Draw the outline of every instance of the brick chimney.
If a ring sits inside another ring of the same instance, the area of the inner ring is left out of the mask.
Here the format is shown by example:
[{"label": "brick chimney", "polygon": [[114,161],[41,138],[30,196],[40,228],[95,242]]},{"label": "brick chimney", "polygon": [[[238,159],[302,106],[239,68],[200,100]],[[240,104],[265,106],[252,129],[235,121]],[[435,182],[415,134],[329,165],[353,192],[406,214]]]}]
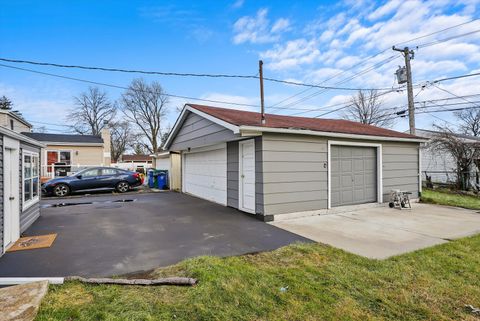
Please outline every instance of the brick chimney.
[{"label": "brick chimney", "polygon": [[111,138],[110,131],[107,125],[101,131],[101,137],[103,140],[103,162],[104,166],[110,166],[111,164]]}]

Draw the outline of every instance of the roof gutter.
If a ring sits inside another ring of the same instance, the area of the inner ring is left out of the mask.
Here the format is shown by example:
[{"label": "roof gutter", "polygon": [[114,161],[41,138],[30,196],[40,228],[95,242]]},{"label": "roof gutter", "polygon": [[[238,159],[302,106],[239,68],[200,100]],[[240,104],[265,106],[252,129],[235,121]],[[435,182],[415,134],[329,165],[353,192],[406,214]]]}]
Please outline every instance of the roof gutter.
[{"label": "roof gutter", "polygon": [[257,126],[240,126],[240,132],[266,132],[273,133],[294,134],[298,134],[316,136],[321,136],[325,137],[358,139],[371,140],[389,141],[410,142],[416,142],[420,143],[429,141],[428,139],[418,138],[409,138],[393,137],[381,136],[367,135],[353,134],[330,132],[309,130],[303,129],[274,128],[265,127]]},{"label": "roof gutter", "polygon": [[4,135],[18,140],[41,148],[45,148],[47,146],[46,145],[39,141],[22,134],[16,132],[6,128],[2,126],[0,126],[0,133]]},{"label": "roof gutter", "polygon": [[47,141],[43,141],[43,144],[47,145],[60,146],[72,146],[97,147],[101,147],[105,144],[103,143],[95,143],[77,142],[57,142]]}]

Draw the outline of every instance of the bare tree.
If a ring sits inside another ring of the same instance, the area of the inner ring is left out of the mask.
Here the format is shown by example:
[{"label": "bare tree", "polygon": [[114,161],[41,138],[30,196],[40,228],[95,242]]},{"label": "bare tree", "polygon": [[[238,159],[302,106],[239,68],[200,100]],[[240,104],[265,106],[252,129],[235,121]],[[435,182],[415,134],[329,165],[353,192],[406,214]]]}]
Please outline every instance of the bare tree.
[{"label": "bare tree", "polygon": [[82,93],[73,99],[77,108],[71,110],[67,119],[71,121],[73,129],[80,134],[85,134],[100,135],[101,131],[108,123],[114,119],[116,111],[116,106],[108,99],[106,92],[102,91],[97,87],[89,87],[88,91]]},{"label": "bare tree", "polygon": [[480,109],[475,109],[467,109],[460,111],[456,112],[455,115],[460,122],[459,129],[466,134],[474,136],[480,136]]},{"label": "bare tree", "polygon": [[347,108],[343,118],[359,122],[365,124],[383,127],[390,127],[393,123],[393,118],[390,113],[382,109],[383,101],[380,99],[376,90],[371,90],[367,91],[358,91],[358,93],[352,96],[350,106]]},{"label": "bare tree", "polygon": [[13,106],[13,104],[11,100],[5,96],[1,96],[3,97],[0,97],[0,109],[7,110],[11,110]]},{"label": "bare tree", "polygon": [[158,151],[160,146],[160,136],[162,132],[162,123],[167,112],[168,98],[160,84],[155,81],[148,85],[143,79],[135,79],[124,93],[121,100],[125,116],[130,120],[135,123],[142,134],[144,134],[148,141],[147,148],[150,153],[154,153]]},{"label": "bare tree", "polygon": [[470,176],[470,172],[472,165],[477,163],[480,156],[480,143],[475,141],[464,139],[454,134],[451,130],[443,128],[437,127],[440,131],[430,142],[430,147],[439,151],[439,152],[451,154],[456,164],[457,186],[462,189],[465,190],[469,188]]},{"label": "bare tree", "polygon": [[133,131],[132,127],[129,122],[125,121],[112,121],[109,123],[109,127],[111,135],[111,158],[113,162],[117,162],[121,156],[129,148],[136,142],[137,136]]},{"label": "bare tree", "polygon": [[149,153],[148,147],[146,144],[139,142],[135,142],[131,147],[135,155],[145,155]]}]

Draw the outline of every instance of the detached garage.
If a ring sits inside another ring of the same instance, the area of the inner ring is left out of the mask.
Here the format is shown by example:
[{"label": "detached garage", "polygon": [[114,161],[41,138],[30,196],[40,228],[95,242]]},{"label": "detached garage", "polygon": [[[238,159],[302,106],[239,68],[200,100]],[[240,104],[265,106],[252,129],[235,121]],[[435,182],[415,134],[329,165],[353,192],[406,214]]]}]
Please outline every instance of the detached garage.
[{"label": "detached garage", "polygon": [[266,115],[266,122],[262,124],[261,115],[257,113],[199,105],[186,104],[163,148],[182,154],[182,192],[253,214],[265,220],[272,220],[275,216],[285,214],[309,215],[323,212],[335,207],[368,203],[381,203],[388,200],[388,195],[393,188],[412,192],[414,197],[418,197],[421,187],[419,168],[419,148],[424,139],[407,134],[345,120],[336,120],[274,115]]}]

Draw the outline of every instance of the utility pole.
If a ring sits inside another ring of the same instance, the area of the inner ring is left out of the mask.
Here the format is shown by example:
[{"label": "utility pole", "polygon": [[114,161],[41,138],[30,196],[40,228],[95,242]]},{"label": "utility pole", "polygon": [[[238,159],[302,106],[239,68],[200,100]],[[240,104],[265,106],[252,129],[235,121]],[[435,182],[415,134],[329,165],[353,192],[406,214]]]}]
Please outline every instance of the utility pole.
[{"label": "utility pole", "polygon": [[414,51],[406,47],[402,49],[396,48],[393,45],[392,49],[395,51],[403,52],[404,58],[405,58],[405,62],[407,81],[408,106],[409,114],[409,120],[410,134],[415,135],[415,118],[414,99],[413,94],[412,77],[410,60],[414,58]]},{"label": "utility pole", "polygon": [[263,77],[263,61],[261,60],[259,60],[259,71],[260,87],[260,91],[261,109],[261,122],[263,126],[266,122],[265,118],[264,101],[264,96]]}]

